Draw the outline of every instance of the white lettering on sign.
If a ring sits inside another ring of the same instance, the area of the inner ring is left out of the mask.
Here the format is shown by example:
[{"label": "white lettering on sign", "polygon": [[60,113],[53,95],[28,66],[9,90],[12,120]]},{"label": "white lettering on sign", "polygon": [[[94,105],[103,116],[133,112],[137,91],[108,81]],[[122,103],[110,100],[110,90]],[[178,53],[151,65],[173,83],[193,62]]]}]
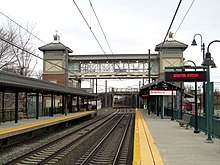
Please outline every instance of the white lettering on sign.
[{"label": "white lettering on sign", "polygon": [[[172,95],[172,90],[150,90],[150,95]],[[176,90],[173,90],[173,95],[176,95]]]}]

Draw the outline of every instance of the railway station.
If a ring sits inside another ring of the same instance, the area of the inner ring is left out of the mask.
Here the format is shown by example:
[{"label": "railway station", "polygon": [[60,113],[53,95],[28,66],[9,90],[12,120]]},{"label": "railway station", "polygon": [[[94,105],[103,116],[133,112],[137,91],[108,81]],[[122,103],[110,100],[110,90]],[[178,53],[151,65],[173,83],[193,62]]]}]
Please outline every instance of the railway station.
[{"label": "railway station", "polygon": [[[220,161],[220,119],[211,112],[214,108],[214,93],[208,92],[206,97],[210,97],[211,101],[199,100],[207,105],[200,108],[199,114],[195,95],[184,90],[184,82],[207,82],[207,91],[212,91],[212,84],[209,79],[209,65],[207,66],[185,68],[183,52],[187,49],[188,45],[170,38],[163,43],[156,45],[155,50],[159,54],[151,54],[150,49],[148,54],[141,54],[93,55],[74,55],[72,50],[60,42],[60,37],[56,34],[53,42],[38,48],[43,54],[43,76],[42,80],[23,76],[0,70],[0,85],[1,103],[0,130],[1,164],[130,164],[139,165],[188,164],[208,164],[217,165]],[[97,91],[97,79],[107,79],[138,79],[142,80],[139,85],[139,89],[133,89],[121,90],[113,89],[100,95]],[[80,88],[83,79],[91,80],[91,88],[87,89]],[[31,148],[19,148],[22,142]],[[186,106],[193,101],[190,111]],[[27,142],[40,139],[36,144]],[[98,109],[98,101],[102,101],[102,106]],[[8,151],[8,147],[12,147],[13,152]],[[189,68],[194,71],[184,71]],[[65,133],[58,132],[65,129]],[[123,101],[119,102],[121,97]]]}]

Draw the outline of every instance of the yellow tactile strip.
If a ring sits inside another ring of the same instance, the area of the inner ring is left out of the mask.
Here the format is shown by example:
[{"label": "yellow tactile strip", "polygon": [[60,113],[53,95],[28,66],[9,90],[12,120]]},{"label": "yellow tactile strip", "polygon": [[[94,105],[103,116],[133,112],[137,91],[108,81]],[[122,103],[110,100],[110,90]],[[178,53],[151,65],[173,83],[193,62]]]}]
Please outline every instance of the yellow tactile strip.
[{"label": "yellow tactile strip", "polygon": [[163,162],[158,151],[154,141],[147,126],[142,114],[140,110],[137,109],[136,112],[135,123],[134,142],[133,164],[134,165],[163,165]]},{"label": "yellow tactile strip", "polygon": [[54,118],[47,120],[37,122],[24,125],[10,128],[5,129],[1,129],[0,132],[0,139],[3,139],[8,137],[17,135],[19,134],[28,132],[34,130],[39,129],[44,127],[49,126],[63,122],[73,119],[74,119],[88,115],[94,113],[94,111],[88,111],[84,112],[81,112],[72,114],[67,116],[63,116],[58,118]]}]

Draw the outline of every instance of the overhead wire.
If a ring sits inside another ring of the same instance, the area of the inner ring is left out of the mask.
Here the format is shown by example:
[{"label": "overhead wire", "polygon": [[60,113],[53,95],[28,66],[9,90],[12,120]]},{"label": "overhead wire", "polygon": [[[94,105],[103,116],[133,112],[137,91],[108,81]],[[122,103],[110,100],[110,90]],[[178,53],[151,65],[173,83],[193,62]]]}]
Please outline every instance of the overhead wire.
[{"label": "overhead wire", "polygon": [[[96,13],[92,3],[91,0],[89,0],[90,8],[90,10],[91,8],[95,16],[101,30],[103,35],[110,50],[113,55],[114,55],[114,54],[110,45],[104,31],[100,22],[97,14]],[[120,77],[119,79],[122,83],[125,87],[126,86],[122,80],[121,79]],[[118,67],[120,71],[120,67],[118,63],[115,64],[118,66]],[[91,21],[91,12],[90,14],[90,23]],[[108,55],[106,54],[107,59],[108,57]],[[90,26],[91,28],[91,25]]]},{"label": "overhead wire", "polygon": [[[19,46],[14,43],[11,42],[5,39],[1,36],[0,35],[0,39],[5,42],[27,53],[28,53],[33,56],[37,58],[43,60],[41,61],[46,61],[46,62],[51,64],[52,65],[65,70],[65,68],[60,66],[61,65],[58,65],[55,63],[48,61],[47,61],[35,54],[31,52],[30,52]],[[27,29],[21,25],[5,14],[1,12],[0,12],[2,15],[14,23],[18,26],[22,28],[22,29],[26,31],[33,36],[42,42],[45,43],[44,41],[35,35]],[[72,73],[77,79],[77,75],[73,72],[67,69],[67,72]],[[84,74],[86,74],[85,72]]]},{"label": "overhead wire", "polygon": [[[42,42],[45,43],[45,42],[31,32],[19,24],[15,21],[13,20],[5,14],[1,12],[0,13],[8,19],[10,20],[26,31]],[[101,29],[106,40],[106,42],[107,42],[112,54],[113,54],[113,52],[108,41],[103,29],[99,20],[92,4],[90,0],[90,2],[91,6],[98,22]],[[0,38],[2,40],[12,45],[13,46],[17,47],[17,48],[22,50],[40,59],[44,61],[44,60],[45,59],[41,58],[35,54],[28,51],[24,49],[13,43],[9,43],[9,42],[2,38]],[[85,21],[87,25],[90,29],[100,46],[104,53],[105,54],[106,54],[104,50],[101,45],[97,39],[95,35],[91,29],[91,26],[88,25],[88,23],[85,18],[82,14],[82,13],[79,9],[79,8],[75,2],[76,1],[73,1],[76,5],[78,9]],[[59,68],[66,69],[52,62],[46,61],[46,62],[51,64],[57,67],[61,67]],[[120,70],[120,68],[119,64],[115,64],[119,67]],[[124,82],[122,80],[122,82],[124,85],[125,86]],[[72,72],[68,70],[68,72],[72,73]],[[74,72],[73,74],[75,75]]]},{"label": "overhead wire", "polygon": [[[65,68],[60,66],[61,65],[58,65],[55,63],[48,61],[47,61],[35,54],[27,50],[26,50],[23,48],[19,46],[14,43],[12,43],[12,42],[5,39],[0,36],[0,39],[5,42],[25,52],[31,55],[32,55],[37,58],[41,59],[42,61],[46,61],[46,62],[51,64],[55,66],[65,70]],[[20,27],[24,30],[26,31],[33,36],[42,42],[45,43],[44,41],[35,35],[27,29],[25,28],[21,25],[15,21],[5,14],[1,12],[0,12],[1,14],[14,23]],[[77,77],[74,72],[73,72],[66,70],[69,72],[73,74]]]},{"label": "overhead wire", "polygon": [[[163,47],[167,37],[169,33],[174,21],[178,11],[181,4],[182,0],[180,0],[176,9],[173,17],[170,24],[166,34],[163,41],[159,50],[159,55]],[[151,69],[153,67],[152,65]]]},{"label": "overhead wire", "polygon": [[86,24],[90,30],[93,36],[97,42],[99,46],[103,52],[105,55],[106,53],[103,48],[98,39],[93,31],[91,27],[88,23],[80,9],[75,1],[76,0],[73,0],[73,1],[79,12],[84,20]]},{"label": "overhead wire", "polygon": [[[87,21],[79,7],[75,1],[76,0],[73,0],[74,3],[82,17],[88,27],[96,40],[104,54],[106,55],[107,59],[109,59],[107,55],[106,54],[106,53],[103,48],[96,36],[92,29],[91,24],[91,10],[90,13],[90,26],[88,22],[89,21]],[[90,5],[90,9],[92,8],[93,11],[95,15],[101,29],[105,38],[107,39],[107,38],[102,27],[97,15],[92,4],[90,0],[89,1]],[[113,53],[111,47],[110,48],[110,49],[113,55]],[[118,67],[120,66],[116,64]]]},{"label": "overhead wire", "polygon": [[[17,45],[16,44],[9,41],[5,39],[1,36],[0,35],[0,39],[5,42],[25,52],[37,58],[43,60],[41,61],[46,61],[46,62],[51,64],[52,65],[62,69],[67,70],[67,72],[72,73],[77,79],[77,75],[73,72],[72,72],[69,70],[59,65],[58,65],[55,63],[48,61],[47,61],[35,54]],[[2,12],[0,12],[0,14],[1,14],[8,19],[14,23],[18,26],[22,28],[22,29],[26,31],[30,34],[36,38],[40,41],[44,43],[45,43],[44,41],[35,35],[27,29],[18,23],[8,16]]]},{"label": "overhead wire", "polygon": [[[44,59],[33,53],[28,51],[21,47],[17,45],[16,44],[9,41],[1,37],[0,38],[1,40],[21,50],[25,52],[30,54],[31,55],[36,57],[37,58],[43,60],[41,61],[45,61]],[[18,23],[8,16],[2,12],[0,12],[0,14],[1,14],[8,19],[14,23],[18,26],[20,27],[27,32],[36,38],[40,41],[44,43],[45,43],[45,42],[34,34],[24,27]],[[58,65],[55,63],[48,61],[45,62],[52,64],[50,65],[52,65],[65,70],[65,68],[60,66],[61,65]],[[67,69],[67,72],[72,73],[77,79],[77,75],[73,72]],[[84,74],[86,74],[85,72]]]},{"label": "overhead wire", "polygon": [[176,31],[174,34],[174,37],[180,28],[185,19],[189,12],[191,8],[195,1],[196,0],[193,0],[186,13],[183,18]]},{"label": "overhead wire", "polygon": [[163,47],[167,37],[169,33],[171,28],[176,16],[182,1],[183,0],[180,0],[177,7],[171,22],[166,34],[163,41],[161,46],[159,50],[159,54],[160,53]]},{"label": "overhead wire", "polygon": [[[114,54],[108,41],[103,29],[97,15],[94,8],[92,3],[91,0],[89,0],[90,5],[96,18],[102,32],[105,39],[112,54],[114,55]],[[117,65],[119,70],[121,69],[119,64],[117,62],[116,65]],[[122,80],[121,79],[120,77],[119,80],[121,80],[121,81],[124,85],[125,86],[126,86]],[[91,12],[90,14],[90,22],[91,20]],[[108,57],[106,54],[107,58],[108,58]]]},{"label": "overhead wire", "polygon": [[63,67],[55,63],[45,60],[41,57],[23,48],[14,43],[12,43],[12,42],[5,39],[1,36],[0,35],[0,40],[1,40],[19,49],[37,58],[41,59],[41,60],[51,64],[57,67],[67,71],[70,73],[71,73],[75,76],[76,76],[77,79],[77,75],[73,72],[72,72],[66,68]]},{"label": "overhead wire", "polygon": [[91,0],[89,0],[90,4],[90,5],[95,16],[99,25],[103,35],[105,39],[112,54],[113,54],[112,48],[111,47],[106,36],[101,24],[96,13],[92,3]]},{"label": "overhead wire", "polygon": [[[37,39],[41,41],[41,42],[46,44],[46,42],[41,39],[34,34],[24,27],[8,16],[2,12],[0,12],[2,15],[14,23],[18,26],[20,27],[27,32],[33,36]],[[29,54],[34,56],[42,60],[42,61],[46,61],[44,59],[39,57],[39,56],[36,55],[28,51],[24,51],[27,53],[29,53]],[[49,63],[57,67],[59,67],[59,66],[52,62],[49,62],[47,61],[45,62]],[[10,45],[13,45],[11,46],[16,45],[17,48],[22,50],[22,48],[11,42],[12,44]],[[68,70],[66,71],[75,75],[73,76],[76,76],[77,79],[77,77],[75,73]],[[7,41],[1,37],[2,40],[6,42]],[[7,43],[9,44],[11,43],[8,43],[9,41]]]},{"label": "overhead wire", "polygon": [[21,25],[12,19],[8,16],[2,12],[0,10],[0,14],[1,14],[8,19],[20,27],[24,30],[28,32],[30,34],[36,38],[40,41],[44,43],[46,43],[44,41],[31,32],[27,29],[25,28]]},{"label": "overhead wire", "polygon": [[[106,53],[100,43],[92,29],[91,24],[91,12],[90,15],[90,26],[88,23],[86,19],[80,9],[75,1],[76,0],[73,0],[73,1],[79,12],[84,20],[86,24],[89,28],[96,40],[103,52],[105,54],[108,59],[109,59],[107,55],[106,54]],[[97,15],[93,6],[90,0],[89,0],[90,4],[90,6],[92,9],[94,13],[99,25],[101,29],[105,39],[107,43],[112,54],[113,54],[113,52],[108,41],[103,29]],[[119,78],[119,79],[124,85],[125,86],[126,86],[123,81]],[[116,64],[119,68],[120,70],[120,66],[117,64]]]}]

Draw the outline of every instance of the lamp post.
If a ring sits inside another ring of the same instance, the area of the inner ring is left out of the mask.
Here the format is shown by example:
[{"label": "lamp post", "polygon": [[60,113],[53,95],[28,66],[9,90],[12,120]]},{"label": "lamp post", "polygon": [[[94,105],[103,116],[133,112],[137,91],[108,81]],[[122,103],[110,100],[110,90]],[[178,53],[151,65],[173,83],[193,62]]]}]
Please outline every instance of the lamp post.
[{"label": "lamp post", "polygon": [[[206,99],[207,103],[206,104],[207,113],[206,117],[207,123],[207,133],[208,137],[206,140],[206,142],[211,143],[213,142],[211,138],[212,120],[212,113],[211,109],[213,109],[213,106],[211,105],[211,101],[213,101],[213,97],[212,99],[213,93],[213,83],[214,82],[210,83],[210,73],[209,66],[215,66],[214,61],[210,59],[211,60],[205,59],[203,63],[206,66],[192,66],[191,69],[201,69],[206,70],[201,73],[207,73],[206,74],[206,78],[204,78],[204,74],[202,76],[200,73],[200,76],[198,75],[201,79],[197,79],[195,80],[202,81],[207,81],[207,85],[206,90],[207,90]],[[165,72],[165,81],[181,81],[185,80],[187,81],[191,79],[183,79],[179,80],[179,77],[174,76],[175,72],[172,73],[172,72]],[[180,69],[184,69],[184,67],[182,66],[177,66],[173,67],[165,67],[165,71],[167,69],[175,69],[173,70]],[[185,74],[184,72],[184,78],[185,76],[186,72]],[[187,78],[187,75],[186,76]]]},{"label": "lamp post", "polygon": [[[201,49],[203,56],[203,62],[205,58],[205,45],[202,41],[202,35],[198,33],[194,35],[193,40],[191,45],[193,46],[197,46],[197,44],[195,38],[196,36],[200,36],[201,40]],[[205,82],[203,82],[203,113],[206,113],[206,103],[205,99],[206,93]]]},{"label": "lamp post", "polygon": [[173,111],[174,111],[173,106],[174,101],[173,94],[173,89],[174,91],[173,87],[173,83],[172,85],[172,89],[171,87],[172,93],[172,100],[171,105],[172,103],[171,110],[171,120],[173,121],[174,120],[174,116]]},{"label": "lamp post", "polygon": [[202,92],[201,91],[202,85],[201,85],[197,88],[199,88],[199,94],[200,98],[198,99],[200,100],[199,107],[199,111],[200,109],[199,113],[201,113],[202,105],[201,104],[202,96]]},{"label": "lamp post", "polygon": [[[211,56],[211,53],[209,52],[209,48],[212,43],[216,42],[220,42],[219,40],[215,40],[211,42],[210,42],[207,48],[206,58],[204,60],[202,64],[202,65],[207,66],[207,74],[208,72],[207,79],[207,90],[208,92],[206,96],[207,106],[206,105],[207,111],[207,134],[208,136],[206,140],[208,142],[213,142],[211,135],[212,125],[212,118],[211,101],[212,93],[211,88],[212,90],[210,83],[210,71],[209,67],[211,66],[212,68],[216,68],[216,66]],[[213,86],[213,83],[212,84]]]},{"label": "lamp post", "polygon": [[[195,126],[194,133],[199,133],[200,131],[198,129],[198,113],[197,98],[197,82],[195,82]],[[194,64],[195,68],[195,72],[196,70],[196,66],[195,62],[192,61],[192,60],[188,60],[185,62],[190,62]],[[183,66],[186,67],[188,66]],[[191,67],[190,65],[189,67]]]}]

